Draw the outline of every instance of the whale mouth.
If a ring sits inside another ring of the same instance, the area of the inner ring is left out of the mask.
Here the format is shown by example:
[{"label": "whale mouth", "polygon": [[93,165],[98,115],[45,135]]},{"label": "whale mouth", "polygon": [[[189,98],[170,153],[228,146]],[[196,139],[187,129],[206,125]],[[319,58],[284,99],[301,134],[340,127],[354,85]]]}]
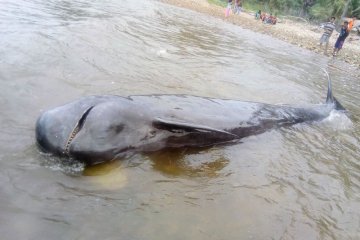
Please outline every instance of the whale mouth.
[{"label": "whale mouth", "polygon": [[90,112],[93,108],[95,106],[91,106],[84,112],[79,120],[76,124],[72,131],[71,132],[69,136],[67,141],[66,141],[64,153],[67,155],[69,155],[69,152],[70,146],[72,142],[75,137],[80,131],[84,125],[87,117]]}]

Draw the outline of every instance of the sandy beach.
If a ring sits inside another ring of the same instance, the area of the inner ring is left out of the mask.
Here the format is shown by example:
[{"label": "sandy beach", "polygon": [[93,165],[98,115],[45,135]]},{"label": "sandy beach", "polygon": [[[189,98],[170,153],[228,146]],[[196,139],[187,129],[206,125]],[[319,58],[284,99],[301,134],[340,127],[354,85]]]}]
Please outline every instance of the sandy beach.
[{"label": "sandy beach", "polygon": [[[224,8],[213,4],[209,4],[206,0],[158,0],[162,2],[189,9],[216,17],[228,22],[256,32],[259,32],[287,42],[295,45],[324,55],[324,51],[319,47],[318,43],[323,31],[322,29],[317,26],[304,22],[299,22],[283,18],[279,18],[279,22],[275,25],[263,24],[261,21],[254,18],[253,12],[244,11],[239,15],[230,14],[230,16],[226,18],[224,13],[225,9]],[[336,57],[336,58],[346,62],[360,69],[360,37],[353,32],[346,40],[343,48]],[[332,59],[332,50],[338,35],[338,33],[334,32],[331,37],[328,52],[328,57]]]}]

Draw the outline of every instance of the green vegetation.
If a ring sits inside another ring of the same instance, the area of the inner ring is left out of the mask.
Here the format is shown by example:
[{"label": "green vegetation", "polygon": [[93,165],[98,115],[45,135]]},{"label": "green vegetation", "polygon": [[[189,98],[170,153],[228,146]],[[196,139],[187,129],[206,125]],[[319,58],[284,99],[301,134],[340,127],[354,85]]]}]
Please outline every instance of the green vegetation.
[{"label": "green vegetation", "polygon": [[225,7],[227,6],[227,1],[223,0],[208,0],[209,3]]},{"label": "green vegetation", "polygon": [[[360,0],[243,0],[243,7],[248,10],[256,11],[260,9],[260,10],[275,14],[276,15],[289,15],[298,17],[302,17],[310,20],[317,21],[323,21],[329,19],[329,17],[334,16],[338,19],[342,17],[348,17],[355,16],[360,20]],[[228,0],[208,0],[208,2],[219,5],[226,7]]]}]

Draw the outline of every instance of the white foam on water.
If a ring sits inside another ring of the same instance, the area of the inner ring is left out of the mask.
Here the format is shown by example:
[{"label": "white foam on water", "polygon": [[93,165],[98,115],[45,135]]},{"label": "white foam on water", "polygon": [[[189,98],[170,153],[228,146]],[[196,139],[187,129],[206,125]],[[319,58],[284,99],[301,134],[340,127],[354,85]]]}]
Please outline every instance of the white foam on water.
[{"label": "white foam on water", "polygon": [[41,154],[44,156],[42,164],[45,167],[53,171],[58,171],[71,175],[80,175],[83,171],[85,167],[84,163],[82,163],[73,159],[66,159],[60,158],[53,156],[50,154]]},{"label": "white foam on water", "polygon": [[156,55],[160,57],[163,57],[168,55],[168,53],[167,49],[161,49],[156,51]]},{"label": "white foam on water", "polygon": [[334,111],[331,111],[329,116],[322,121],[326,126],[330,127],[335,130],[348,130],[352,128],[353,128],[353,124],[351,120],[346,114],[344,111],[332,110]]}]

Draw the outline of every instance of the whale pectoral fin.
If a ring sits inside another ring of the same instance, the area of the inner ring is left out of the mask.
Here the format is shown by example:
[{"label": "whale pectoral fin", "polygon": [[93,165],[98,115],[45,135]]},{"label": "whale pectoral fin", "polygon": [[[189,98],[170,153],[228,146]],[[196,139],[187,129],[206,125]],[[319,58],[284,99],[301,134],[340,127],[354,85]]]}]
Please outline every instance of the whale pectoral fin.
[{"label": "whale pectoral fin", "polygon": [[153,126],[158,129],[166,130],[172,132],[206,132],[217,133],[222,135],[226,135],[230,138],[234,139],[238,138],[238,136],[229,132],[222,130],[202,125],[199,125],[190,123],[178,122],[170,120],[165,120],[160,118],[156,118],[153,122]]},{"label": "whale pectoral fin", "polygon": [[229,132],[202,125],[198,125],[190,123],[179,122],[157,118],[153,121],[153,125],[155,128],[175,133],[179,133],[179,135],[175,134],[167,139],[166,143],[168,147],[185,147],[183,146],[192,147],[204,147],[216,145],[220,144],[224,144],[236,141],[239,141],[239,137],[236,135]]}]

